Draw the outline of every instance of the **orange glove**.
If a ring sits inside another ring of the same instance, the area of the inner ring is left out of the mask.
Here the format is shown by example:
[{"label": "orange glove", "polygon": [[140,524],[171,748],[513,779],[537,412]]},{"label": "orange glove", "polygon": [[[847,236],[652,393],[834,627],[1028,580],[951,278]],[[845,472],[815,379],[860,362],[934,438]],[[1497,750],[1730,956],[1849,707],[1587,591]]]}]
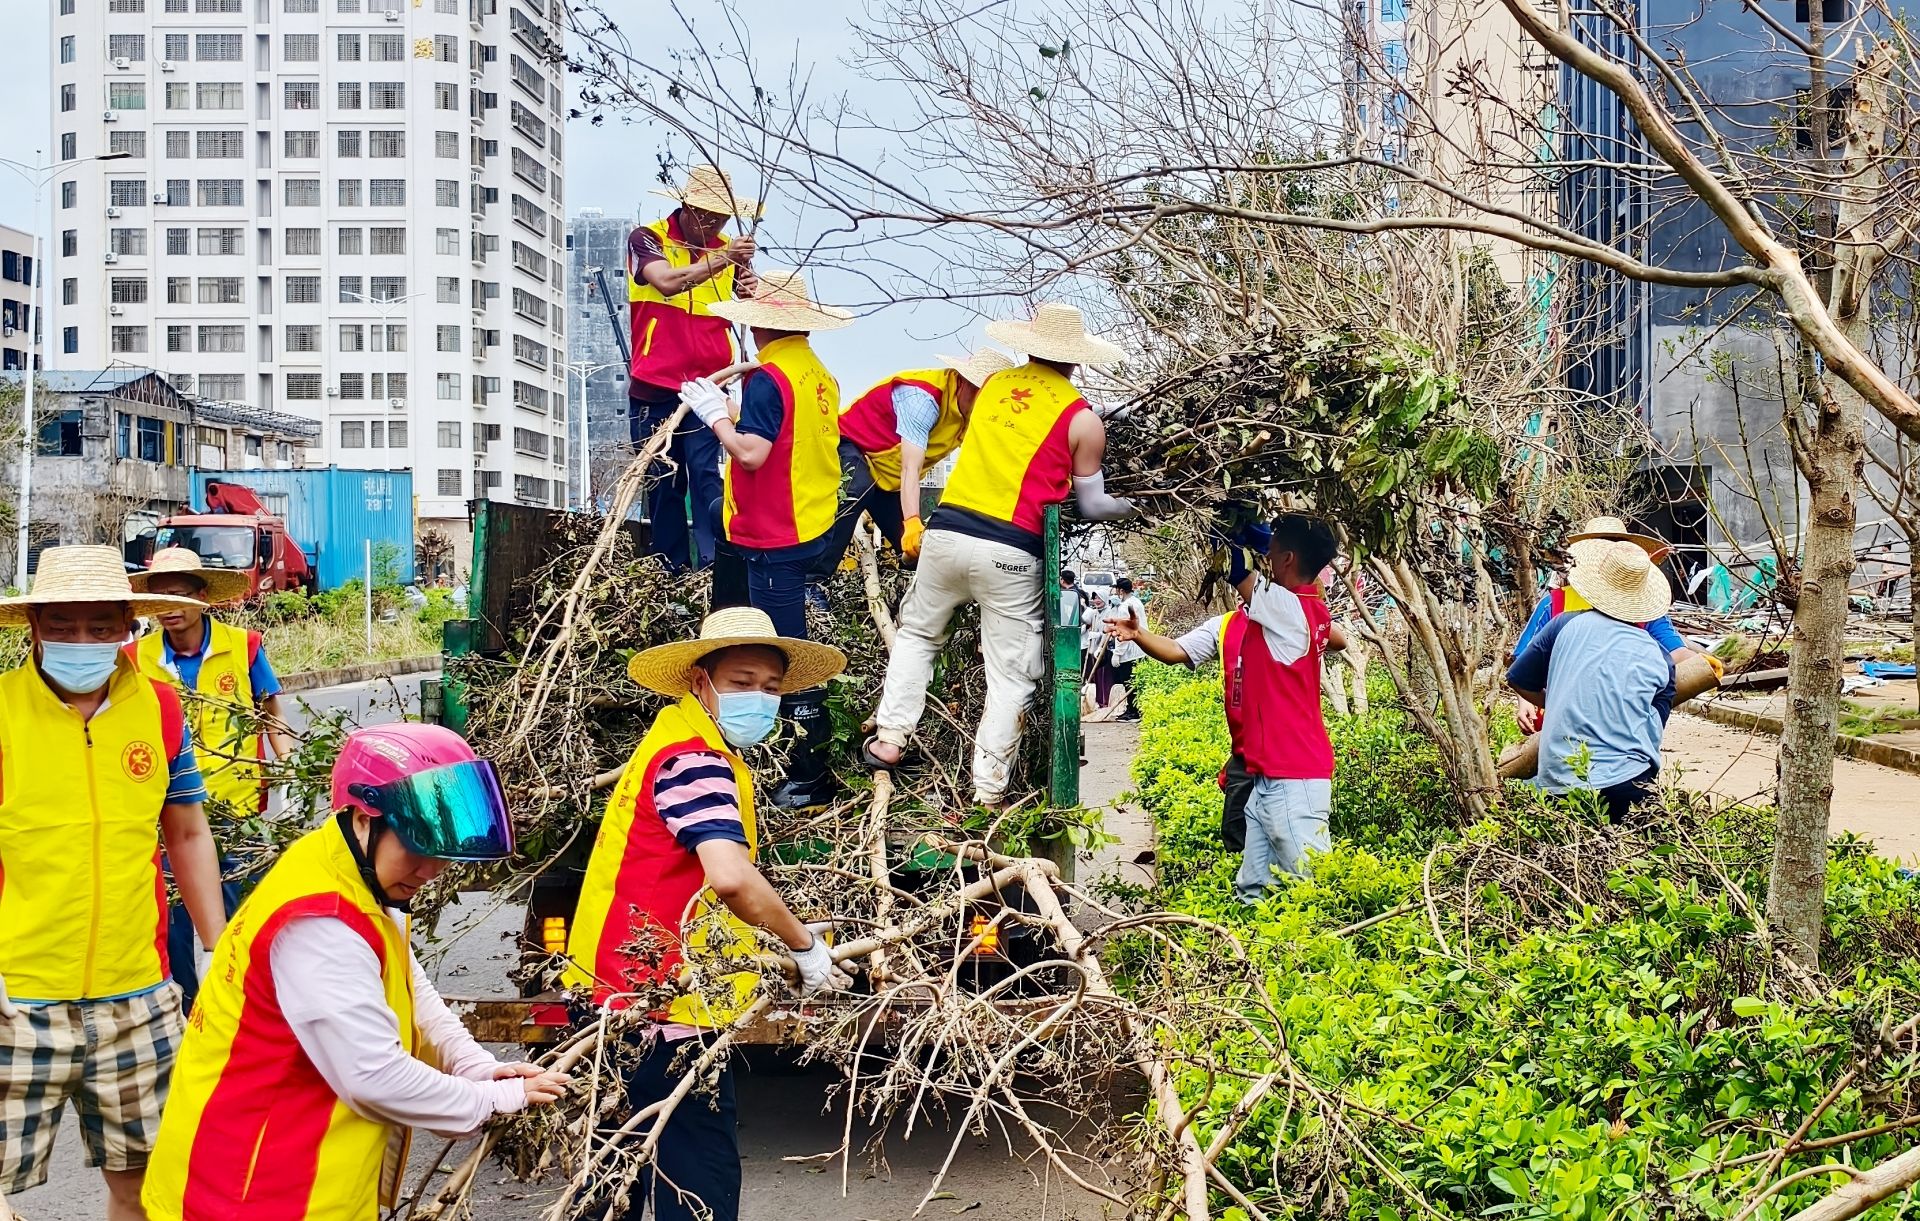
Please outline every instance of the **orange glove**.
[{"label": "orange glove", "polygon": [[1703,657],[1715,673],[1717,681],[1723,681],[1725,677],[1725,665],[1721,658],[1711,653],[1703,653]]},{"label": "orange glove", "polygon": [[920,517],[915,516],[906,519],[903,528],[901,546],[904,555],[908,558],[917,561],[920,555],[925,530]]}]

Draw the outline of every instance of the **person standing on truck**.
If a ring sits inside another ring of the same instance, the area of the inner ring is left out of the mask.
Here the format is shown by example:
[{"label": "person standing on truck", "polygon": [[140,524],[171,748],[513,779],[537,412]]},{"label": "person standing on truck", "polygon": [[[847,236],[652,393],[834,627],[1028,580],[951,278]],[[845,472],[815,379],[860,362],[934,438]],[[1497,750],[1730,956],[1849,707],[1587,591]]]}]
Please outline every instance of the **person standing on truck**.
[{"label": "person standing on truck", "polygon": [[1013,367],[1014,361],[996,349],[984,348],[965,357],[938,357],[945,368],[900,372],[864,392],[840,416],[839,460],[842,479],[842,501],[827,549],[815,569],[814,580],[824,583],[844,556],[862,514],[869,514],[884,536],[910,561],[918,561],[924,533],[920,507],[922,474],[960,445],[977,392],[993,374]]},{"label": "person standing on truck", "polygon": [[1309,872],[1310,854],[1327,851],[1334,757],[1321,706],[1321,667],[1325,651],[1345,648],[1346,640],[1313,579],[1333,560],[1337,545],[1327,524],[1299,515],[1286,515],[1274,522],[1268,556],[1273,579],[1262,578],[1244,547],[1231,548],[1227,578],[1241,598],[1242,608],[1213,618],[1176,639],[1152,633],[1139,622],[1123,618],[1109,621],[1114,637],[1138,644],[1145,655],[1167,664],[1200,666],[1218,656],[1222,663],[1225,712],[1234,755],[1254,779],[1244,806],[1244,848],[1234,890],[1243,903],[1254,904],[1275,884],[1274,869],[1298,876]]},{"label": "person standing on truck", "polygon": [[79,1113],[87,1162],[106,1178],[109,1221],[140,1219],[141,1186],[183,1027],[179,994],[170,981],[161,850],[163,843],[203,947],[215,944],[224,926],[218,861],[201,802],[205,796],[187,717],[172,686],[141,675],[123,651],[137,616],[191,609],[187,600],[133,591],[117,547],[71,545],[43,551],[29,594],[0,600],[0,627],[27,627],[31,637],[29,658],[0,677],[0,1218],[12,1217],[4,1198],[45,1183],[58,1125],[69,1101]]},{"label": "person standing on truck", "polygon": [[[833,647],[780,633],[762,610],[730,607],[709,615],[697,640],[655,646],[631,658],[628,672],[638,685],[677,701],[661,712],[632,755],[609,802],[594,844],[569,937],[563,986],[590,995],[596,1006],[645,1006],[653,1022],[630,1036],[638,1057],[626,1071],[627,1100],[636,1111],[666,1099],[688,1064],[681,1053],[705,1034],[725,1026],[752,1003],[763,982],[751,965],[715,976],[715,989],[680,993],[675,982],[686,960],[707,964],[754,953],[753,925],[766,930],[787,946],[803,995],[849,985],[821,936],[793,913],[754,863],[758,842],[753,776],[739,754],[772,732],[781,696],[822,685],[845,667],[845,656]],[[697,1216],[736,1221],[742,1182],[731,1061],[721,1069],[713,1098],[689,1098],[666,1119],[656,1158],[633,1185],[628,1215],[640,1218],[651,1201],[655,1221],[683,1221]]]},{"label": "person standing on truck", "polygon": [[[750,264],[757,249],[750,233],[729,239],[722,231],[731,219],[759,217],[761,202],[736,194],[727,175],[711,165],[694,166],[679,190],[653,191],[679,205],[669,216],[631,231],[626,249],[630,312],[629,429],[636,450],[678,408],[682,383],[718,372],[737,359],[728,320],[712,311],[714,304],[754,295],[758,283]],[[663,556],[674,569],[707,568],[713,563],[718,526],[711,507],[721,496],[721,450],[710,431],[688,418],[678,428],[648,493],[649,552]]]},{"label": "person standing on truck", "polygon": [[[162,594],[190,601],[194,607],[169,610],[158,617],[162,631],[150,633],[126,648],[143,674],[174,686],[181,694],[193,731],[209,800],[220,803],[213,812],[232,823],[266,812],[268,787],[262,765],[269,742],[276,758],[290,757],[295,745],[282,720],[279,680],[267,656],[260,633],[231,627],[210,617],[208,607],[237,601],[249,591],[247,573],[204,566],[195,551],[171,546],[155,553],[148,569],[129,578],[137,592]],[[169,949],[185,1004],[190,1008],[200,983],[191,956],[192,926],[183,906],[175,904],[169,916]],[[233,883],[225,882],[222,894],[230,917],[240,898]],[[223,873],[233,868],[221,844]]]},{"label": "person standing on truck", "polygon": [[876,716],[878,734],[861,748],[865,765],[885,771],[897,766],[924,710],[934,662],[955,612],[968,601],[979,603],[988,690],[973,757],[974,799],[988,809],[1003,805],[1017,743],[1019,717],[1042,673],[1047,608],[1043,556],[1044,509],[1073,495],[1083,516],[1091,520],[1118,520],[1135,512],[1131,502],[1106,494],[1101,464],[1106,448],[1105,426],[1070,379],[1079,364],[1100,367],[1122,360],[1126,353],[1116,345],[1086,332],[1079,309],[1045,302],[1029,320],[989,322],[987,336],[1031,358],[1019,367],[994,374],[975,399],[968,434],[926,537],[916,575],[901,607],[899,627]]},{"label": "person standing on truck", "polygon": [[412,1127],[454,1137],[473,1133],[495,1116],[559,1100],[569,1078],[527,1063],[502,1063],[477,1044],[441,999],[410,949],[407,911],[413,897],[453,861],[496,861],[511,857],[514,833],[496,772],[453,731],[432,724],[402,724],[358,729],[349,734],[330,776],[333,816],[290,846],[244,903],[216,947],[211,973],[188,1023],[142,1197],[151,1221],[253,1216],[318,1217],[371,1221],[398,1202]]},{"label": "person standing on truck", "polygon": [[[838,384],[810,346],[809,333],[843,328],[853,317],[848,312],[814,303],[799,271],[768,271],[753,300],[721,302],[711,307],[716,315],[751,327],[759,367],[743,378],[737,423],[728,396],[705,377],[688,382],[681,392],[690,409],[718,439],[730,458],[725,477],[724,527],[727,541],[745,560],[748,603],[765,612],[784,637],[807,639],[806,607],[810,577],[827,549],[836,514],[840,485]],[[787,696],[781,711],[794,722],[798,737],[785,780],[771,798],[781,808],[802,808],[830,801],[836,788],[828,758],[831,729],[823,690],[804,690]]]}]

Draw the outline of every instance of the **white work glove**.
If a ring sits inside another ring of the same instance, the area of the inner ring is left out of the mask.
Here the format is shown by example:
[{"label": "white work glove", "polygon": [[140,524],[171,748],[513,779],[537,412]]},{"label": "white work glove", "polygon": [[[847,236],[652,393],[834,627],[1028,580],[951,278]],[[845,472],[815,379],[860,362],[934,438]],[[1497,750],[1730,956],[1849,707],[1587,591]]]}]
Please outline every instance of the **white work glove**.
[{"label": "white work glove", "polygon": [[10,998],[6,989],[4,977],[0,977],[0,1020],[11,1020],[18,1016],[19,1011]]},{"label": "white work glove", "polygon": [[1082,517],[1094,521],[1119,520],[1133,516],[1136,510],[1132,502],[1126,498],[1111,496],[1105,490],[1103,470],[1086,476],[1074,475],[1072,481],[1076,505]]},{"label": "white work glove", "polygon": [[213,952],[206,948],[196,939],[193,944],[193,958],[196,975],[202,989],[208,983]]},{"label": "white work glove", "polygon": [[812,936],[811,944],[805,949],[788,951],[800,974],[799,990],[802,996],[811,996],[828,989],[840,990],[851,986],[852,977],[834,963],[829,946],[822,934],[833,926],[830,921],[806,925],[807,930]]},{"label": "white work glove", "polygon": [[711,427],[715,422],[728,416],[730,403],[727,394],[708,378],[703,377],[682,383],[681,399],[704,425]]}]

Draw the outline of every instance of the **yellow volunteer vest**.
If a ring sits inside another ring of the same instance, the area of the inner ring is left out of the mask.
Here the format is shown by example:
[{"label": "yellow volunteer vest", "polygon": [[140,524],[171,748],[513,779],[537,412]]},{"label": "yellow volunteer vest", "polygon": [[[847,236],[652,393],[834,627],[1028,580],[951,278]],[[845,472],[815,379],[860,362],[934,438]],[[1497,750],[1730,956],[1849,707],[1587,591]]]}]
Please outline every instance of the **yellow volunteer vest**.
[{"label": "yellow volunteer vest", "polygon": [[[731,299],[736,268],[730,262],[721,272],[703,283],[675,296],[663,295],[642,277],[628,275],[629,302],[667,303],[699,317],[711,314],[710,306],[717,302]],[[723,233],[720,247],[692,247],[670,235],[670,216],[645,227],[657,235],[663,255],[671,267],[683,268],[716,249],[724,249],[729,240]]]},{"label": "yellow volunteer vest", "polygon": [[169,977],[164,963],[166,897],[159,866],[159,819],[170,780],[161,696],[124,656],[110,681],[107,706],[87,722],[45,683],[31,661],[0,675],[0,974],[14,1000],[61,1001],[113,998],[152,989]]},{"label": "yellow volunteer vest", "polygon": [[231,803],[240,815],[251,815],[258,810],[264,774],[260,765],[261,734],[244,732],[245,721],[254,712],[246,632],[208,617],[204,621],[207,634],[196,684],[189,693],[174,670],[169,669],[164,659],[164,632],[151,632],[135,645],[140,670],[149,677],[170,683],[180,690],[208,795]]},{"label": "yellow volunteer vest", "polygon": [[[896,380],[924,382],[945,387],[939,397],[939,416],[930,434],[922,474],[959,446],[966,427],[966,421],[961,415],[955,399],[962,378],[958,372],[950,369],[904,371],[882,385],[887,385]],[[866,454],[869,468],[876,485],[886,491],[899,491],[901,483],[901,451],[897,441],[890,449]]]},{"label": "yellow volunteer vest", "polygon": [[362,879],[338,822],[331,819],[288,849],[227,925],[188,1022],[142,1193],[151,1221],[200,1221],[205,1218],[259,1215],[318,1221],[376,1221],[379,1207],[397,1201],[408,1133],[354,1113],[327,1087],[273,1003],[270,944],[289,919],[311,916],[339,918],[368,940],[381,960],[382,983],[405,1049],[426,1060],[415,1025],[408,934],[380,909]]},{"label": "yellow volunteer vest", "polygon": [[966,437],[941,500],[942,506],[955,506],[1039,534],[1045,505],[1063,501],[1071,488],[1071,455],[1064,435],[1070,415],[1086,406],[1081,394],[1066,377],[1043,364],[1032,362],[993,374],[976,396]]},{"label": "yellow volunteer vest", "polygon": [[[639,967],[653,985],[676,976],[683,959],[702,966],[719,957],[745,956],[755,951],[752,929],[730,913],[707,886],[698,857],[682,849],[652,805],[652,788],[659,766],[670,756],[690,750],[713,750],[728,760],[739,795],[741,815],[750,853],[758,853],[752,773],[727,744],[700,701],[689,694],[660,713],[636,749],[610,799],[587,868],[581,898],[569,932],[568,967],[561,980],[564,988],[592,991],[598,1000],[626,987],[621,973]],[[656,1015],[662,1020],[712,1029],[725,1026],[753,1001],[760,979],[757,969],[726,973],[732,992],[731,1002],[711,1006],[701,995],[681,994]],[[661,925],[678,946],[664,947],[657,963],[635,963],[621,951],[651,924]]]},{"label": "yellow volunteer vest", "polygon": [[746,471],[736,460],[726,463],[724,504],[726,537],[734,544],[755,549],[795,546],[822,536],[832,527],[837,512],[841,473],[838,458],[839,384],[818,359],[804,334],[783,336],[759,349],[756,358],[763,370],[750,376],[773,376],[785,406],[782,430],[768,459],[757,471]]}]

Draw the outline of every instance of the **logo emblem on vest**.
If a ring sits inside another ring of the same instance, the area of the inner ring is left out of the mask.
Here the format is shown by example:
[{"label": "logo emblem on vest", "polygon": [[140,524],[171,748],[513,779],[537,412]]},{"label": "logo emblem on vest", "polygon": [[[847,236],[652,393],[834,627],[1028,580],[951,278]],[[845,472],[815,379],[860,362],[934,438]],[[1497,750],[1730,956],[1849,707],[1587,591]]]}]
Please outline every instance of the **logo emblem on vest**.
[{"label": "logo emblem on vest", "polygon": [[824,381],[815,385],[816,408],[823,416],[831,414],[831,408],[829,402],[829,393]]},{"label": "logo emblem on vest", "polygon": [[123,770],[130,779],[136,782],[144,782],[152,776],[157,765],[158,753],[150,743],[135,740],[122,751],[121,759]]},{"label": "logo emblem on vest", "polygon": [[231,673],[224,673],[219,676],[216,684],[219,694],[226,696],[233,696],[237,691],[237,680],[235,675]]},{"label": "logo emblem on vest", "polygon": [[1021,388],[1010,391],[1009,396],[1012,401],[1010,410],[1017,414],[1023,412],[1031,405],[1028,401],[1032,395],[1032,390],[1027,388]]}]

